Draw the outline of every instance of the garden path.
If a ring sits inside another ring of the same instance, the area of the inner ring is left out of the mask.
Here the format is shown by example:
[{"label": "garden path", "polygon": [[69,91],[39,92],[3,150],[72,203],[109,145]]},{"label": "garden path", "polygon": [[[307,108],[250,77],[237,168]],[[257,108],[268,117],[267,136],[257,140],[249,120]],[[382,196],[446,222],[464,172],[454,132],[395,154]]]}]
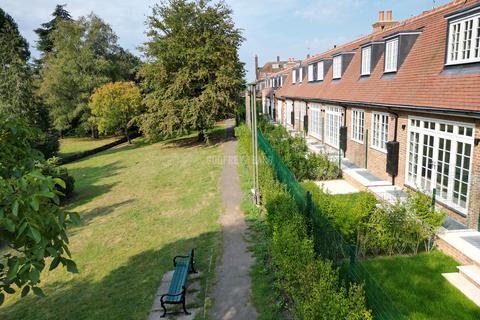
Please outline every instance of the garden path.
[{"label": "garden path", "polygon": [[[216,281],[213,291],[214,303],[210,314],[211,318],[224,320],[237,319],[256,319],[257,314],[251,300],[251,285],[250,270],[254,260],[248,249],[246,237],[247,227],[244,216],[240,208],[243,194],[240,188],[240,182],[237,170],[236,152],[237,146],[237,141],[231,139],[224,144],[224,167],[221,179],[222,202],[224,211],[219,220],[223,229],[223,254],[222,259],[216,270]],[[233,125],[230,121],[230,125],[227,131],[228,136],[233,138]]]}]

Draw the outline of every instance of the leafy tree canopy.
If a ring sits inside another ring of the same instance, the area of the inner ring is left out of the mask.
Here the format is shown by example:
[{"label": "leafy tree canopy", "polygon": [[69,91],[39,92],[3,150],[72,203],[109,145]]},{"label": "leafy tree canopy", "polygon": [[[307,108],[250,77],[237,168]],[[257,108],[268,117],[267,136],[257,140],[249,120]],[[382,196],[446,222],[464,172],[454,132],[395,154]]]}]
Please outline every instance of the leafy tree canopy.
[{"label": "leafy tree canopy", "polygon": [[199,130],[199,138],[206,138],[206,130],[214,126],[215,122],[231,114],[239,100],[239,93],[244,85],[243,77],[244,73],[243,63],[239,61],[238,50],[243,40],[240,30],[236,28],[232,19],[232,10],[223,2],[212,3],[207,0],[192,1],[184,0],[169,0],[156,5],[148,21],[149,28],[148,32],[149,40],[143,48],[148,61],[141,69],[140,76],[143,80],[143,88],[146,93],[145,103],[148,109],[146,114],[142,117],[141,128],[148,137],[153,138],[181,133],[192,130]]},{"label": "leafy tree canopy", "polygon": [[141,114],[142,98],[140,90],[133,82],[118,82],[114,83],[109,83],[95,90],[90,101],[90,106],[93,117],[93,122],[97,125],[100,132],[105,134],[117,132],[121,130],[125,135],[129,143],[131,143],[128,132],[128,130],[137,116]]},{"label": "leafy tree canopy", "polygon": [[30,57],[27,41],[19,34],[18,28],[12,17],[0,9],[0,113],[11,116],[25,118],[30,126],[40,129],[35,139],[34,143],[48,157],[52,156],[58,149],[58,139],[54,133],[50,131],[50,122],[47,111],[41,102],[34,94],[34,85],[32,69],[28,62]]},{"label": "leafy tree canopy", "polygon": [[52,13],[53,19],[47,22],[42,24],[40,28],[35,29],[34,31],[38,36],[39,38],[37,42],[37,50],[45,54],[53,51],[54,45],[52,37],[52,33],[57,27],[60,21],[72,21],[71,15],[65,8],[66,4],[62,5],[56,5],[54,12]]},{"label": "leafy tree canopy", "polygon": [[10,118],[0,115],[0,231],[0,242],[7,245],[11,249],[4,252],[0,258],[0,304],[4,302],[5,294],[11,294],[20,289],[23,297],[31,291],[38,295],[43,295],[42,290],[36,286],[40,283],[40,275],[48,263],[50,271],[54,269],[61,263],[71,272],[77,272],[76,265],[70,258],[70,253],[68,248],[67,225],[79,220],[78,214],[66,213],[59,207],[59,192],[55,186],[66,187],[63,180],[43,175],[40,168],[43,161],[41,153],[31,148],[32,140],[37,133],[28,127],[27,123],[19,119]]},{"label": "leafy tree canopy", "polygon": [[18,27],[13,18],[0,8],[0,102],[0,112],[18,115],[27,114],[32,105],[31,73],[28,63],[30,56],[27,41],[19,34]]},{"label": "leafy tree canopy", "polygon": [[38,92],[45,100],[50,109],[50,113],[53,119],[55,128],[60,131],[78,127],[86,131],[93,126],[88,121],[90,116],[88,105],[89,98],[94,89],[118,77],[118,71],[114,62],[117,54],[121,51],[117,43],[117,37],[109,25],[93,14],[86,17],[82,17],[77,21],[60,21],[52,34],[53,43],[55,50],[46,57],[44,67],[41,74],[43,79]]}]

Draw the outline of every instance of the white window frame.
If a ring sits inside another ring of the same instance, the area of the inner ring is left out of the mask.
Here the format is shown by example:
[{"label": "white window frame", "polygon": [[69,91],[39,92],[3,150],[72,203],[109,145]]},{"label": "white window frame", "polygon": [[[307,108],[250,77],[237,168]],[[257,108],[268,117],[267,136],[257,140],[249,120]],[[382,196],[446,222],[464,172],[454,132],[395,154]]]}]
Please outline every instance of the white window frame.
[{"label": "white window frame", "polygon": [[324,79],[324,61],[321,61],[317,63],[317,80],[319,81],[323,81]]},{"label": "white window frame", "polygon": [[367,46],[367,47],[362,48],[362,59],[361,75],[365,76],[371,74],[371,58],[372,48],[371,46]]},{"label": "white window frame", "polygon": [[[448,32],[447,57],[446,65],[451,65],[480,62],[480,12],[469,16],[453,20],[449,22]],[[471,26],[470,30],[466,29],[467,25]]]},{"label": "white window frame", "polygon": [[[474,145],[475,133],[475,125],[471,123],[465,123],[461,122],[414,116],[408,116],[407,155],[405,166],[405,185],[428,194],[432,193],[434,188],[436,188],[438,175],[444,174],[444,172],[439,172],[439,163],[440,139],[451,140],[451,148],[448,150],[450,154],[450,159],[444,159],[449,165],[445,167],[448,168],[447,197],[443,197],[442,192],[437,192],[437,201],[467,216],[471,197],[472,171],[474,152],[476,152]],[[466,206],[462,207],[454,202],[453,197],[455,191],[456,169],[457,158],[458,154],[457,149],[458,143],[470,144],[470,159],[467,181]],[[430,189],[426,190],[421,188],[422,158],[423,156],[422,139],[425,135],[434,137],[433,149],[431,181]],[[412,179],[409,168],[410,160],[409,156],[412,151],[410,138],[412,133],[417,135],[420,144],[415,149],[417,162],[414,168],[413,177],[415,181],[410,180]],[[441,124],[454,127],[451,131],[441,131]],[[461,128],[471,130],[472,135],[468,136],[462,133]],[[427,122],[430,124],[425,128]]]},{"label": "white window frame", "polygon": [[398,37],[390,40],[386,41],[385,48],[385,70],[384,68],[385,73],[392,72],[397,72],[398,68],[398,49],[399,41]]},{"label": "white window frame", "polygon": [[352,126],[351,139],[356,142],[362,144],[364,143],[365,123],[365,111],[362,109],[352,109]]},{"label": "white window frame", "polygon": [[292,72],[292,84],[295,84],[296,82],[296,69],[293,69]]},{"label": "white window frame", "polygon": [[309,65],[308,66],[308,82],[310,82],[314,81],[314,66],[315,65],[311,64]]},{"label": "white window frame", "polygon": [[[382,112],[372,112],[371,116],[372,118],[371,122],[372,126],[371,148],[381,152],[385,153],[387,152],[386,147],[386,143],[388,142],[389,126],[389,114]],[[378,126],[376,122],[377,118],[380,120],[386,119],[386,124],[383,121],[378,124]]]},{"label": "white window frame", "polygon": [[323,129],[322,108],[321,104],[315,103],[309,103],[309,112],[310,110],[309,119],[309,127],[308,134],[313,137],[320,140],[322,139],[321,134],[322,136]]},{"label": "white window frame", "polygon": [[327,105],[325,108],[325,118],[324,129],[325,143],[339,150],[340,135],[339,130],[342,125],[343,121],[343,114],[344,110],[342,107],[331,105]]},{"label": "white window frame", "polygon": [[340,55],[333,57],[333,74],[332,78],[335,79],[341,79],[342,75],[342,56]]},{"label": "white window frame", "polygon": [[285,116],[286,120],[285,122],[287,126],[292,126],[291,119],[291,113],[293,109],[294,106],[293,105],[294,102],[291,100],[286,100],[286,114]]},{"label": "white window frame", "polygon": [[301,67],[297,70],[299,70],[299,78],[298,82],[301,82],[299,83],[303,82],[303,75],[304,77],[303,72],[303,67]]}]

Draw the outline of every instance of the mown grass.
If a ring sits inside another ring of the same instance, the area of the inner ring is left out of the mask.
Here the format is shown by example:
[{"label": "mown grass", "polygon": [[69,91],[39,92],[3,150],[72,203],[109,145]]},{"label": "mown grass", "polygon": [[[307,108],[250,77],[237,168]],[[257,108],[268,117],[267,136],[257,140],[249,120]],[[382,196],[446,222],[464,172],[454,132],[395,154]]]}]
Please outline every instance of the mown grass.
[{"label": "mown grass", "polygon": [[62,268],[42,274],[41,286],[46,294],[45,299],[30,295],[22,299],[16,295],[10,296],[0,310],[0,319],[42,320],[47,319],[146,319],[153,302],[154,296],[164,273],[172,268],[172,257],[179,254],[186,254],[192,248],[196,248],[197,267],[205,273],[212,253],[214,262],[221,249],[221,234],[218,219],[221,208],[220,186],[219,182],[222,169],[221,162],[210,160],[223,155],[221,144],[206,146],[197,143],[194,138],[149,144],[137,139],[133,145],[122,145],[66,166],[76,179],[76,192],[67,209],[80,213],[83,223],[70,230],[70,248],[79,270],[79,274],[69,274]]},{"label": "mown grass", "polygon": [[434,319],[454,319],[459,320],[466,319],[480,319],[480,309],[442,276],[442,273],[459,271],[456,268],[459,264],[451,258],[438,251],[434,251],[430,253],[423,253],[413,256],[380,257],[365,262],[364,264],[391,298],[396,307],[409,319],[421,320]]},{"label": "mown grass", "polygon": [[[417,320],[436,319],[480,319],[480,309],[442,276],[442,273],[457,272],[458,262],[439,251],[433,251],[429,253],[424,252],[416,255],[385,257],[378,257],[368,260],[362,261],[363,264],[389,297],[391,298],[393,305],[387,305],[388,302],[376,301],[376,303],[383,303],[386,309],[398,310],[407,319]],[[361,199],[362,193],[335,195],[336,202],[342,210],[338,210],[339,219],[348,219],[354,206]]]},{"label": "mown grass", "polygon": [[113,136],[111,137],[102,137],[98,139],[93,139],[89,137],[70,137],[64,138],[60,140],[60,148],[58,156],[64,158],[80,152],[91,150],[113,142],[122,138],[120,137]]}]

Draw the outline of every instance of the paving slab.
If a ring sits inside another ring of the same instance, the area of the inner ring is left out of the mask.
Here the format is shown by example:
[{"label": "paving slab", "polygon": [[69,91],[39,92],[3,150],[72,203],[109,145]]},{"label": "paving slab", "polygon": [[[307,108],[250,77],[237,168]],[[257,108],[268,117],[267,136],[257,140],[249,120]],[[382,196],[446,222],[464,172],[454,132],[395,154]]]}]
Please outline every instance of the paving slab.
[{"label": "paving slab", "polygon": [[478,306],[480,307],[480,289],[473,284],[459,273],[443,273],[442,275],[454,286],[464,294],[464,295]]},{"label": "paving slab", "polygon": [[333,195],[343,194],[347,194],[356,193],[360,191],[345,180],[338,179],[340,180],[317,181],[315,182],[320,188],[321,189],[326,192]]}]

